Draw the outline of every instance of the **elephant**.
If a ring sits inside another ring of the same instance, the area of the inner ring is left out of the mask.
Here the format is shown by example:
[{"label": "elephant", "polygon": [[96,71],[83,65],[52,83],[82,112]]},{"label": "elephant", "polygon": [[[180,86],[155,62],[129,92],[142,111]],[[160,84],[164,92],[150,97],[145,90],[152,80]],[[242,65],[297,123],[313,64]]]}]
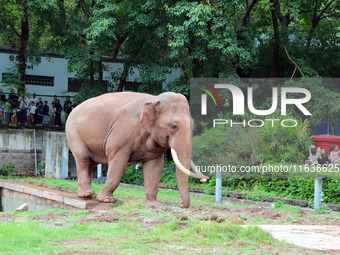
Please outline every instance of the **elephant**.
[{"label": "elephant", "polygon": [[108,164],[107,179],[96,198],[99,202],[114,203],[113,193],[119,185],[127,163],[136,161],[143,162],[143,172],[146,203],[157,203],[158,187],[164,163],[164,153],[169,147],[176,166],[176,175],[180,195],[182,199],[179,207],[186,208],[190,207],[190,200],[188,184],[188,175],[205,181],[209,178],[198,171],[193,172],[188,170],[190,165],[195,166],[191,160],[191,145],[193,121],[191,117],[188,102],[185,96],[171,92],[165,92],[157,96],[134,92],[116,92],[105,94],[86,100],[74,109],[67,118],[65,130],[68,143],[76,162],[78,181],[77,197],[82,198],[91,198],[95,194],[91,187],[94,167],[98,164]]}]

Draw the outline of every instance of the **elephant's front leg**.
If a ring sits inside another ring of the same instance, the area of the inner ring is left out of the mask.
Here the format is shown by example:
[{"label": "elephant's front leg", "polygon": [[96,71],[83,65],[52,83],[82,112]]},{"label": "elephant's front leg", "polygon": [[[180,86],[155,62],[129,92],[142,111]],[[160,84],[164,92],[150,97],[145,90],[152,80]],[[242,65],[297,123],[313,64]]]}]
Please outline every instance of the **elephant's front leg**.
[{"label": "elephant's front leg", "polygon": [[144,182],[146,199],[146,203],[155,203],[157,200],[158,187],[164,163],[164,155],[162,154],[161,156],[155,159],[144,162],[143,163],[143,168]]},{"label": "elephant's front leg", "polygon": [[100,191],[96,198],[99,202],[110,203],[115,203],[115,199],[113,197],[113,193],[119,185],[127,163],[128,162],[129,154],[130,153],[120,152],[116,153],[113,157],[109,158],[108,166],[107,179],[104,185]]}]

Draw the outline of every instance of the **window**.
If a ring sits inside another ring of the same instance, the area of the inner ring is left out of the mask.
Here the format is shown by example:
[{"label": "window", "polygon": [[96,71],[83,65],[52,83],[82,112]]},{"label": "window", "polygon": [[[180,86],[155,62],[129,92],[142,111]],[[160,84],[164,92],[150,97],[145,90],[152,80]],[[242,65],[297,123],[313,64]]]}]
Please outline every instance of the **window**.
[{"label": "window", "polygon": [[30,75],[26,75],[25,83],[28,85],[48,86],[54,86],[54,77],[46,76]]},{"label": "window", "polygon": [[[54,86],[54,77],[46,76],[30,75],[26,75],[25,78],[25,84],[29,85],[48,86]],[[2,73],[2,80],[6,80],[4,82],[7,80],[15,79],[15,77],[10,73]]]}]

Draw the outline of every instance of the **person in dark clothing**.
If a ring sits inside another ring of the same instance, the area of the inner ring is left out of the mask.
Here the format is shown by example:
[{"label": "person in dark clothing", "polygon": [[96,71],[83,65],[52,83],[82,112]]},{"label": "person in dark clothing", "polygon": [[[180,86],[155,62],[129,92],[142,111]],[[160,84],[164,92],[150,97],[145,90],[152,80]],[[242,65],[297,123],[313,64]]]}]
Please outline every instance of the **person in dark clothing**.
[{"label": "person in dark clothing", "polygon": [[11,93],[9,96],[9,101],[11,105],[12,109],[16,107],[18,107],[18,102],[19,96],[16,94],[14,88],[13,90],[12,88]]},{"label": "person in dark clothing", "polygon": [[39,102],[37,108],[37,122],[35,122],[39,125],[41,125],[43,120],[43,115],[44,107],[42,102]]},{"label": "person in dark clothing", "polygon": [[42,124],[45,126],[48,126],[49,122],[49,109],[48,102],[46,101],[44,101],[43,116],[43,120]]},{"label": "person in dark clothing", "polygon": [[5,116],[5,111],[6,97],[4,93],[3,95],[3,91],[1,88],[0,91],[0,122],[1,124],[4,120]]},{"label": "person in dark clothing", "polygon": [[328,165],[330,163],[330,159],[329,161],[327,151],[325,148],[321,148],[321,153],[318,157],[318,163],[322,165]]},{"label": "person in dark clothing", "polygon": [[56,110],[55,125],[60,126],[62,126],[61,119],[62,106],[61,105],[59,100],[57,99],[55,104]]},{"label": "person in dark clothing", "polygon": [[57,100],[58,100],[57,95],[54,95],[52,103],[54,103],[55,104]]},{"label": "person in dark clothing", "polygon": [[[11,111],[12,113],[13,109],[18,107],[18,102],[19,96],[16,94],[14,89],[11,89],[11,94],[9,96],[9,100],[11,107]],[[11,121],[11,115],[9,121],[10,123]]]},{"label": "person in dark clothing", "polygon": [[67,99],[64,104],[64,111],[66,114],[66,119],[67,119],[72,110],[73,104],[71,101],[70,95],[69,97],[68,95]]},{"label": "person in dark clothing", "polygon": [[6,96],[3,92],[3,89],[0,89],[0,101],[4,104],[5,104],[7,100],[6,101]]},{"label": "person in dark clothing", "polygon": [[39,106],[40,104],[43,105],[43,103],[42,98],[39,98],[36,104],[36,109],[35,116],[34,120],[35,118],[35,124],[42,124],[42,118],[44,117],[41,117],[41,122],[38,121],[40,121],[40,117],[38,115]]}]

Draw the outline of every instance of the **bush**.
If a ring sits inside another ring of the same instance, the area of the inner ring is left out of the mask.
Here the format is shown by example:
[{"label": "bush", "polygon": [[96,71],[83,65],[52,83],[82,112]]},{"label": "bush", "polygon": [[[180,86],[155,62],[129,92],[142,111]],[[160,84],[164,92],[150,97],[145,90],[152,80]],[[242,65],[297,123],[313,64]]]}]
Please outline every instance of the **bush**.
[{"label": "bush", "polygon": [[261,157],[261,152],[258,148],[260,147],[258,130],[254,129],[248,129],[239,127],[231,128],[214,128],[206,130],[205,132],[198,136],[193,137],[192,145],[193,149],[192,156],[193,160],[197,166],[213,166],[217,164],[226,166],[230,164],[238,167],[244,165],[256,164]]},{"label": "bush", "polygon": [[[143,167],[142,163],[138,162],[130,164],[129,164],[126,168],[121,180],[122,183],[134,184],[135,185],[144,185],[143,171]],[[165,184],[169,187],[177,186],[176,172],[176,168],[174,163],[173,161],[169,162],[167,160],[165,156],[164,159],[165,157],[164,165],[161,177],[160,182]]]},{"label": "bush", "polygon": [[12,175],[10,174],[17,171],[17,170],[13,164],[9,164],[8,166],[4,166],[1,168],[0,169],[0,175],[6,176],[8,175]]},{"label": "bush", "polygon": [[[283,127],[282,125],[278,124],[272,126],[270,125],[266,125],[260,129],[260,135],[261,149],[266,163],[299,163],[303,162],[305,158],[309,155],[309,147],[313,144],[311,135],[310,131],[310,126],[307,120],[303,121],[299,119],[297,126],[293,127]],[[278,119],[277,123],[279,123],[285,119],[292,119],[288,116],[273,117],[272,119]]]},{"label": "bush", "polygon": [[[222,185],[227,188],[233,190],[244,190],[256,193],[267,194],[274,196],[286,197],[290,198],[307,200],[312,201],[314,198],[314,179],[310,178],[303,179],[289,178],[284,180],[261,178],[250,179],[240,178],[231,178],[227,179],[224,179]],[[322,198],[323,202],[327,203],[331,203],[340,204],[340,179],[322,179]]]}]

